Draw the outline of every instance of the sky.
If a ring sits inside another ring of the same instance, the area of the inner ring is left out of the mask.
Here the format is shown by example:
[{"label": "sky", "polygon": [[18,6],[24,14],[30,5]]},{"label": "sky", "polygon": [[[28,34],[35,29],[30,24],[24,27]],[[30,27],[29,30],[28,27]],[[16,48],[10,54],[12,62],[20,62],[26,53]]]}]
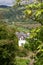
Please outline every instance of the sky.
[{"label": "sky", "polygon": [[[12,6],[13,4],[16,0],[0,0],[0,5],[3,5]],[[34,0],[29,0],[32,2]]]},{"label": "sky", "polygon": [[14,1],[15,0],[0,0],[0,5],[5,5],[12,6]]}]

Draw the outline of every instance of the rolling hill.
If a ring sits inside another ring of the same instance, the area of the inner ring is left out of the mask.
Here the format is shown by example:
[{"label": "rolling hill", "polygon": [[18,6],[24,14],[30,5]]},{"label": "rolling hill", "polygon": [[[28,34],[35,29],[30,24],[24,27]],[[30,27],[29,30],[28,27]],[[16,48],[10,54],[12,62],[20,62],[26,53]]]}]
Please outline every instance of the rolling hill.
[{"label": "rolling hill", "polygon": [[[24,6],[11,7],[6,6],[8,7],[5,6],[1,6],[0,9],[0,21],[4,22],[8,22],[6,23],[11,24],[12,27],[14,26],[20,31],[28,31],[28,29],[39,27],[40,26],[39,22],[37,25],[36,21],[34,21],[30,19],[26,19],[24,13],[23,12],[25,9],[26,4],[25,6],[23,5]],[[13,22],[14,24],[13,26],[12,24]]]},{"label": "rolling hill", "polygon": [[32,20],[26,19],[25,20],[25,16],[23,12],[25,10],[25,6],[27,5],[23,6],[11,7],[1,5],[0,8],[0,20],[4,21],[13,22],[26,22],[33,23]]}]

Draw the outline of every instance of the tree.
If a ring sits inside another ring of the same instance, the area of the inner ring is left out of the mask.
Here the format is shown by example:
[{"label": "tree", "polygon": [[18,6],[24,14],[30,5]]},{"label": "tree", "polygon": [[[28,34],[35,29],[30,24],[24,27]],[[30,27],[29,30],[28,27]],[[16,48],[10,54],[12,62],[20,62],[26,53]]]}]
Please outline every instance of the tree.
[{"label": "tree", "polygon": [[2,23],[0,23],[0,65],[15,65],[15,55],[18,48],[18,43],[17,45],[18,41],[18,40],[15,34],[15,29],[14,29],[10,27],[9,26],[9,25]]},{"label": "tree", "polygon": [[16,0],[16,4],[19,5],[20,5],[21,0]]},{"label": "tree", "polygon": [[[32,11],[32,14],[30,15],[28,14],[28,12],[25,12],[27,18],[28,17],[29,19],[32,19],[33,21],[39,22],[42,25],[39,28],[36,28],[36,29],[32,29],[31,33],[30,38],[26,40],[28,41],[28,44],[27,45],[25,45],[25,48],[28,49],[34,53],[33,57],[36,60],[36,63],[34,65],[43,65],[43,8],[42,7],[43,6],[43,3],[42,2],[39,3],[38,4],[36,3],[36,4],[30,4],[30,5],[26,6],[26,10],[28,9],[28,10],[31,10]],[[27,13],[27,14],[26,14]],[[28,14],[28,15],[27,14]]]}]

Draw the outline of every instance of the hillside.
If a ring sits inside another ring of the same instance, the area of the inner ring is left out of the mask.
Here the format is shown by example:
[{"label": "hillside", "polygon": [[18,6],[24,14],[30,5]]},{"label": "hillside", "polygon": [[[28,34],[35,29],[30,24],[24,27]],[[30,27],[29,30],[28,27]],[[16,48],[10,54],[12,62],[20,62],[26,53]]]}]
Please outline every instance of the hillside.
[{"label": "hillside", "polygon": [[25,16],[23,12],[25,9],[26,4],[25,6],[21,6],[13,7],[6,7],[8,6],[2,7],[0,5],[0,20],[4,21],[13,22],[11,21],[18,22],[26,22],[33,23],[33,21],[28,19],[25,19]]},{"label": "hillside", "polygon": [[0,8],[7,8],[11,6],[4,5],[0,5]]}]

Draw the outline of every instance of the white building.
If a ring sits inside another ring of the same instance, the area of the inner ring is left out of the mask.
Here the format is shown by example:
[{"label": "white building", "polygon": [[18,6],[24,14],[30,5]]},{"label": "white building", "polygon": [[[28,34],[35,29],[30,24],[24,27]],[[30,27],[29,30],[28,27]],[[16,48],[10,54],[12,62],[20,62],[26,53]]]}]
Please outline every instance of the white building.
[{"label": "white building", "polygon": [[18,45],[21,46],[25,44],[26,42],[26,40],[25,39],[30,36],[30,33],[18,32],[16,32],[16,34],[18,38]]},{"label": "white building", "polygon": [[25,44],[26,42],[27,41],[20,38],[19,42],[18,40],[18,45],[21,46]]}]

